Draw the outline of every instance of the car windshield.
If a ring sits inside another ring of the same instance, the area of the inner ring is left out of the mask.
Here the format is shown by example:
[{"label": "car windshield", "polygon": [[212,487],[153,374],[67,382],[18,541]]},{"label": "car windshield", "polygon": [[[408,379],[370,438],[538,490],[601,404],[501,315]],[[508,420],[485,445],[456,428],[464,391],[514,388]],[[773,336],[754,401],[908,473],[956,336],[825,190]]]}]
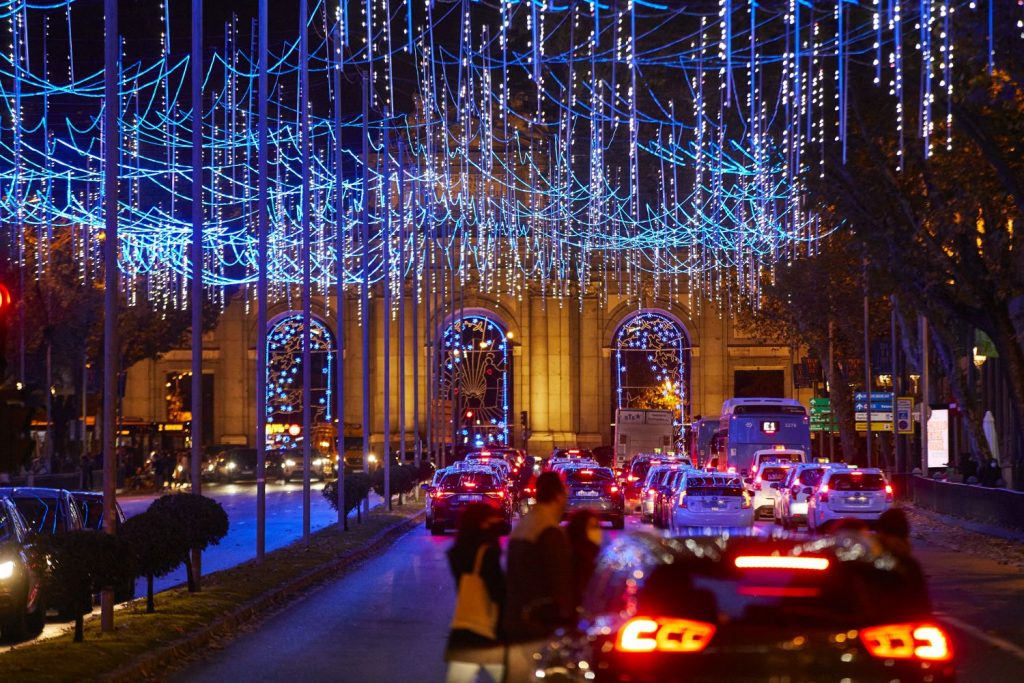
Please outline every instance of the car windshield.
[{"label": "car windshield", "polygon": [[844,473],[836,474],[830,479],[829,484],[831,489],[839,491],[879,491],[883,489],[885,485],[884,479],[880,474],[868,473]]},{"label": "car windshield", "polygon": [[494,476],[484,472],[465,472],[463,473],[452,473],[445,476],[441,483],[440,488],[445,491],[482,491],[494,488],[495,484]]},{"label": "car windshield", "polygon": [[58,513],[58,500],[54,497],[45,497],[36,495],[24,494],[14,498],[17,507],[26,521],[30,529],[42,534],[55,534],[66,530],[66,522],[63,515]]},{"label": "car windshield", "polygon": [[573,485],[597,483],[602,483],[613,480],[613,475],[610,469],[606,468],[589,468],[585,469],[568,470],[566,480],[569,485]]}]

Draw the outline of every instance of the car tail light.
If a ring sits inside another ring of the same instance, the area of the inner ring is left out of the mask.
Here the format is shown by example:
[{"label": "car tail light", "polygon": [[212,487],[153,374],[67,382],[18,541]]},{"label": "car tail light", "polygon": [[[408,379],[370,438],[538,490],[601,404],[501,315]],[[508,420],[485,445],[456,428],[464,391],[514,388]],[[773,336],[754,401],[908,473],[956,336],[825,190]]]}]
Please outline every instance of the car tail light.
[{"label": "car tail light", "polygon": [[829,567],[830,562],[827,558],[802,556],[778,556],[774,555],[755,556],[743,555],[735,558],[734,565],[739,569],[777,569],[823,571]]},{"label": "car tail light", "polygon": [[929,623],[916,624],[905,623],[864,628],[860,632],[861,641],[872,656],[885,659],[916,659],[928,661],[948,661],[952,659],[953,653],[947,635],[939,626]]},{"label": "car tail light", "polygon": [[762,486],[762,477],[763,476],[759,475],[755,478],[754,485],[755,490],[761,490]]},{"label": "car tail light", "polygon": [[886,496],[886,500],[889,502],[893,501],[894,497],[894,493],[892,485],[887,483],[884,488]]},{"label": "car tail light", "polygon": [[752,502],[750,497],[748,493],[744,491],[742,494],[741,508],[746,509],[750,508],[752,506]]},{"label": "car tail light", "polygon": [[611,484],[608,489],[611,494],[617,493],[619,492],[619,488],[616,484]]},{"label": "car tail light", "polygon": [[829,488],[827,484],[822,484],[819,488],[819,498],[820,502],[824,503],[828,503],[829,497],[828,499]]},{"label": "car tail light", "polygon": [[648,652],[699,652],[705,649],[715,633],[716,628],[713,624],[685,619],[640,617],[635,617],[626,622],[620,629],[616,643],[616,649],[623,652],[643,653]]},{"label": "car tail light", "polygon": [[680,493],[678,503],[678,507],[682,509],[687,509],[686,495],[686,491]]},{"label": "car tail light", "polygon": [[648,498],[652,498],[656,496],[656,491],[653,489],[647,489],[644,495]]},{"label": "car tail light", "polygon": [[495,497],[499,499],[504,499],[506,494],[505,495],[505,491],[496,491],[492,492],[487,492],[486,495],[491,497]]},{"label": "car tail light", "polygon": [[639,477],[631,474],[627,476],[627,481],[632,482],[638,481]]}]

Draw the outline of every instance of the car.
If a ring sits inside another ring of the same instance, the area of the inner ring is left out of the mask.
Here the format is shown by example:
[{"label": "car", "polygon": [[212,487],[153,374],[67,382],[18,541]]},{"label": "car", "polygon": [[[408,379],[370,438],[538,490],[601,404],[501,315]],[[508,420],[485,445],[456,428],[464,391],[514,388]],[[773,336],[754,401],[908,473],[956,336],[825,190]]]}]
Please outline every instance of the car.
[{"label": "car", "polygon": [[452,468],[442,468],[434,471],[432,478],[430,482],[421,484],[421,488],[425,493],[425,525],[428,530],[433,526],[433,496],[431,495],[445,475],[452,471]]},{"label": "car", "polygon": [[904,560],[888,553],[868,539],[846,534],[809,539],[781,532],[770,536],[749,532],[702,533],[676,537],[647,533],[620,534],[602,547],[592,579],[584,592],[578,620],[561,635],[538,644],[534,658],[534,678],[572,683],[598,682],[725,683],[744,681],[885,681],[949,683],[955,679],[956,660],[950,635],[932,614],[923,590],[911,590],[915,581]]},{"label": "car", "polygon": [[650,467],[675,460],[674,458],[659,454],[638,454],[634,455],[626,469],[624,492],[627,508],[630,512],[638,512],[641,500],[641,491]]},{"label": "car", "polygon": [[[75,491],[70,493],[72,499],[78,507],[84,528],[100,531],[104,531],[103,522],[103,496],[102,492],[82,491]],[[125,522],[126,517],[119,503],[115,500],[115,529]]]},{"label": "car", "polygon": [[582,459],[597,462],[593,452],[589,449],[585,448],[573,447],[575,448],[555,448],[549,457],[550,460],[559,459]]},{"label": "car", "polygon": [[431,492],[432,501],[433,521],[430,530],[433,535],[443,535],[447,529],[455,528],[462,511],[471,503],[480,502],[490,505],[500,512],[505,519],[504,534],[511,530],[512,509],[510,499],[505,482],[489,468],[452,469],[445,474]]},{"label": "car", "polygon": [[761,449],[754,452],[750,473],[755,472],[763,463],[802,463],[807,461],[806,455],[804,451],[795,449]]},{"label": "car", "polygon": [[655,503],[658,494],[658,490],[670,473],[680,468],[679,463],[668,463],[664,464],[656,464],[649,468],[643,485],[640,491],[640,515],[642,523],[653,523]]},{"label": "car", "polygon": [[775,522],[785,529],[791,529],[806,523],[807,518],[808,500],[819,483],[826,469],[837,466],[831,463],[797,463],[790,468],[786,478],[782,483],[779,489],[779,494],[775,501],[773,515]]},{"label": "car", "polygon": [[2,487],[0,491],[0,496],[7,496],[13,501],[26,523],[30,531],[42,535],[52,535],[66,531],[85,529],[79,506],[74,500],[70,492],[64,489],[33,487]]},{"label": "car", "polygon": [[808,500],[807,522],[809,531],[825,530],[840,520],[846,518],[860,519],[870,525],[892,506],[894,495],[892,487],[879,468],[846,468],[827,469],[818,486]]},{"label": "car", "polygon": [[780,488],[790,469],[790,462],[779,462],[763,461],[755,470],[749,480],[748,489],[752,497],[755,517],[768,516],[774,516],[775,501],[779,496]]},{"label": "car", "polygon": [[581,466],[566,469],[564,475],[567,497],[567,502],[565,512],[566,516],[578,510],[588,510],[595,513],[604,521],[610,522],[613,529],[623,529],[625,521],[625,506],[623,494],[610,467]]},{"label": "car", "polygon": [[[233,483],[245,480],[255,480],[257,475],[257,450],[253,448],[236,448],[226,452],[213,465],[215,478],[222,483]],[[274,479],[283,480],[280,452],[268,449],[265,453],[265,476],[267,480]]]},{"label": "car", "polygon": [[42,571],[36,565],[31,545],[29,529],[13,500],[0,494],[0,638],[7,641],[19,641],[39,634],[44,627],[46,610],[42,588]]},{"label": "car", "polygon": [[[280,478],[285,483],[289,483],[294,479],[303,480],[303,453],[301,449],[291,449],[274,454],[275,465],[280,468]],[[336,459],[317,450],[313,450],[310,455],[310,476],[322,482],[337,475]]]},{"label": "car", "polygon": [[663,485],[659,486],[655,500],[653,520],[653,525],[657,528],[665,529],[669,527],[670,523],[669,519],[671,514],[673,505],[677,497],[680,486],[687,468],[681,467],[669,475]]},{"label": "car", "polygon": [[696,470],[687,470],[679,485],[670,520],[670,528],[675,531],[696,527],[752,527],[754,520],[752,501],[739,476],[726,473],[709,473]]}]

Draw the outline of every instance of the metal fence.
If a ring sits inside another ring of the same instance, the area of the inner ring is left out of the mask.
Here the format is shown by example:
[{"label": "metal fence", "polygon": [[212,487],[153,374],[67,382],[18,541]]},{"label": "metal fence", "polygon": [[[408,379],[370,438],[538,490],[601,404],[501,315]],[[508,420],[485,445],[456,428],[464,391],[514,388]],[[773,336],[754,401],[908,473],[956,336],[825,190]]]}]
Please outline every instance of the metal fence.
[{"label": "metal fence", "polygon": [[933,480],[918,476],[908,476],[896,484],[904,497],[920,507],[935,512],[1011,529],[1024,529],[1024,492]]}]

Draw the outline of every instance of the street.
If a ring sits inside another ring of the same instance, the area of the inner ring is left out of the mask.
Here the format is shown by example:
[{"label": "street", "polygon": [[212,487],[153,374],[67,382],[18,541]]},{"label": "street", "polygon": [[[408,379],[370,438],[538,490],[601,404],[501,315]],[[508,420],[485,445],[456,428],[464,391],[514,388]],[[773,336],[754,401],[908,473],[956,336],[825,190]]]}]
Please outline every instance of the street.
[{"label": "street", "polygon": [[[453,584],[444,554],[454,537],[434,538],[419,527],[405,535],[385,553],[287,607],[174,676],[173,681],[222,681],[229,680],[282,681],[291,679],[361,683],[369,681],[424,683],[444,680],[443,654],[454,597]],[[959,680],[964,683],[992,683],[1015,680],[1024,663],[1024,630],[1019,619],[1024,607],[1024,581],[1018,568],[918,541],[915,547],[931,582],[932,598],[945,623],[953,628],[960,663]],[[627,525],[626,533],[652,529],[632,516]],[[757,528],[767,531],[773,526],[770,522],[757,522]],[[1010,647],[995,645],[1003,639]]]}]

